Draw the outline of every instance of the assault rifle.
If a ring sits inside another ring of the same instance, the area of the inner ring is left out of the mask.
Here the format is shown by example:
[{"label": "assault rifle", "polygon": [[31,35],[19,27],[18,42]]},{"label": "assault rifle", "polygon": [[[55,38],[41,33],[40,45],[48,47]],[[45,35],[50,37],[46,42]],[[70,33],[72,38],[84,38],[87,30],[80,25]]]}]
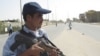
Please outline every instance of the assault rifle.
[{"label": "assault rifle", "polygon": [[[15,41],[13,44],[10,48],[12,51],[15,51],[15,49],[17,49],[17,48],[19,45],[24,44],[26,45],[26,48],[30,48],[32,45],[38,42],[41,41],[41,43],[39,44],[39,46],[46,50],[45,51],[49,52],[49,51],[51,51],[52,49],[58,48],[48,39],[45,36],[39,38],[34,38],[34,39],[32,37],[29,37],[23,34],[18,34],[18,35],[16,35],[16,37],[15,37]],[[66,56],[59,49],[57,49],[59,56]],[[46,42],[47,40],[50,44],[49,44]],[[48,56],[47,54],[46,56]],[[51,45],[50,45],[51,44]]]}]

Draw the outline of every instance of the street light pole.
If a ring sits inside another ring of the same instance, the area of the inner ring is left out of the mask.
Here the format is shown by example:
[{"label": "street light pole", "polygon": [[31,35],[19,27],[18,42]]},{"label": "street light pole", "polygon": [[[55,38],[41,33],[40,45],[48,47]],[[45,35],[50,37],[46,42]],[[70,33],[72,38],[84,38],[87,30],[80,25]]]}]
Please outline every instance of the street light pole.
[{"label": "street light pole", "polygon": [[[49,22],[49,14],[47,14],[47,21],[48,19],[47,26]],[[49,1],[47,0],[47,7],[49,10]]]},{"label": "street light pole", "polygon": [[20,0],[20,10],[21,22],[21,27],[23,23],[22,22],[22,5],[21,7],[22,3],[21,5],[22,1]]}]

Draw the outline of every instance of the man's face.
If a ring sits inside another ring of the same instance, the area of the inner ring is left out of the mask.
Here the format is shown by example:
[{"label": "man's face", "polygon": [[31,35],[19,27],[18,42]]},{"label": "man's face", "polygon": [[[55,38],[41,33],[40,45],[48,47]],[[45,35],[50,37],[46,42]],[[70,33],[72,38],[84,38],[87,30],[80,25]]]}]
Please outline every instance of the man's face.
[{"label": "man's face", "polygon": [[28,20],[28,24],[29,24],[31,28],[41,28],[41,27],[43,20],[43,15],[41,13],[37,13],[32,16],[31,15],[29,19]]}]

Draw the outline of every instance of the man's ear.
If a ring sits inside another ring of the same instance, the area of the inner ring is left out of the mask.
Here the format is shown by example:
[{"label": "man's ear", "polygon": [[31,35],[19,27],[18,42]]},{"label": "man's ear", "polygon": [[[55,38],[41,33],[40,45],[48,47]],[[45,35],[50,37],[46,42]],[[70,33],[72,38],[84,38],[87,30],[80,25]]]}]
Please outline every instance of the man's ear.
[{"label": "man's ear", "polygon": [[30,22],[31,21],[31,17],[32,16],[28,15],[26,16],[26,20]]}]

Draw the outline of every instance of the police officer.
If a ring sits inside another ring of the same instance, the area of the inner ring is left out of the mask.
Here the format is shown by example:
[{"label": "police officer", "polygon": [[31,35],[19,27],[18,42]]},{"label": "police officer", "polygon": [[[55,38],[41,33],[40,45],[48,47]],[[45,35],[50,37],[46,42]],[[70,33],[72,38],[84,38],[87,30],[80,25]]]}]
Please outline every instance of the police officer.
[{"label": "police officer", "polygon": [[[47,37],[47,35],[43,29],[41,29],[41,27],[43,20],[43,14],[46,14],[51,12],[52,11],[43,8],[36,2],[29,2],[25,4],[24,5],[23,10],[22,15],[23,13],[23,18],[25,22],[25,25],[23,26],[23,30],[28,33],[31,32],[29,33],[36,35],[34,36],[41,37],[42,35],[46,35],[44,36]],[[19,34],[21,33],[18,31],[13,33],[12,33],[7,40],[4,46],[3,51],[3,56],[41,56],[39,55],[41,51],[42,52],[45,50],[43,48],[39,46],[39,44],[40,42],[37,43],[31,46],[30,48],[26,49],[25,45],[24,44],[17,47],[19,48],[15,49],[15,51],[11,51],[10,46],[11,48],[11,46],[15,41],[15,37],[18,33]],[[57,52],[53,49],[52,50],[49,54],[51,56],[57,56]]]}]

